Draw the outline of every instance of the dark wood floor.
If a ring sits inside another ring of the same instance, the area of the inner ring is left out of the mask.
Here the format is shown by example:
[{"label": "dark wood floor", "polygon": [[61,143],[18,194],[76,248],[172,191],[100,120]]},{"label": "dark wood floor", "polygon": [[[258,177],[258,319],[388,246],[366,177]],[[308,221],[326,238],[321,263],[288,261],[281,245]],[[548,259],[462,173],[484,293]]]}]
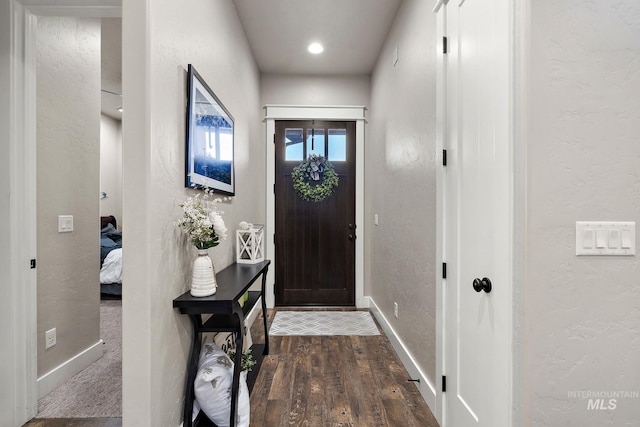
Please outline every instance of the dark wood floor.
[{"label": "dark wood floor", "polygon": [[[251,425],[263,427],[298,426],[314,426],[410,427],[438,427],[437,423],[414,384],[408,381],[408,375],[386,337],[376,336],[270,337],[270,355],[266,356],[251,395]],[[23,427],[119,427],[123,424],[120,418],[105,419],[34,419]],[[261,316],[253,323],[252,336],[254,342],[262,342]],[[275,312],[271,309],[268,315],[270,324]]]},{"label": "dark wood floor", "polygon": [[[289,426],[394,426],[438,427],[437,423],[415,385],[408,381],[408,375],[386,337],[381,336],[336,336],[270,337],[270,354],[265,359],[251,395],[251,425],[268,427]],[[255,342],[261,341],[259,325],[257,320],[252,329],[252,336]],[[275,312],[269,311],[269,321],[273,318]]]}]

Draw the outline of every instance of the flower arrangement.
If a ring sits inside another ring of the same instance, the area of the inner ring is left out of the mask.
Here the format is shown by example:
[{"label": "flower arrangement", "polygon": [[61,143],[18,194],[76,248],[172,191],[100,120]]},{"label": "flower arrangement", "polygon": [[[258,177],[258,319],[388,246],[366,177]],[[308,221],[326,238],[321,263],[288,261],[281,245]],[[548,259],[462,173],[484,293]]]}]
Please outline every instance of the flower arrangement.
[{"label": "flower arrangement", "polygon": [[220,239],[226,239],[227,231],[222,215],[224,212],[218,210],[216,204],[231,198],[212,198],[210,189],[204,192],[204,197],[200,197],[200,193],[188,198],[185,202],[178,204],[183,210],[183,215],[177,222],[177,226],[183,230],[197,249],[208,249],[216,246],[220,243]]},{"label": "flower arrangement", "polygon": [[293,187],[297,194],[305,201],[319,202],[332,195],[334,189],[338,186],[339,178],[331,164],[327,161],[325,157],[316,155],[311,155],[292,170]]}]

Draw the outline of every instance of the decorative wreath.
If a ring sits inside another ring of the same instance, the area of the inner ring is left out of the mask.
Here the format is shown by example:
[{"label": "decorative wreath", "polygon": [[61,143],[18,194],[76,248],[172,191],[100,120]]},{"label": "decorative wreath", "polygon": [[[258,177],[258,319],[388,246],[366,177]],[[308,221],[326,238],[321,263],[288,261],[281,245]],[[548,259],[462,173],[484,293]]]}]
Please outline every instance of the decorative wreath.
[{"label": "decorative wreath", "polygon": [[333,191],[338,185],[339,179],[332,165],[327,161],[325,157],[316,155],[310,155],[307,159],[303,161],[292,170],[293,187],[296,192],[303,200],[315,202],[319,202],[332,195]]}]

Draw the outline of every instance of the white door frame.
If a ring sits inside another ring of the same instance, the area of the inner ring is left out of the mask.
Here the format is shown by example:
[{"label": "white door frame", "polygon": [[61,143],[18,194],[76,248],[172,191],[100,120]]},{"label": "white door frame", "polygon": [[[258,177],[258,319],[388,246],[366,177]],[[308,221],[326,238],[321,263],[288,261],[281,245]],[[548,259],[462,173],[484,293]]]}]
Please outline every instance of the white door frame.
[{"label": "white door frame", "polygon": [[266,130],[265,136],[266,150],[266,218],[265,230],[266,250],[266,257],[273,262],[267,276],[266,295],[266,303],[269,308],[273,308],[275,304],[275,247],[273,239],[275,228],[275,197],[274,193],[275,177],[275,146],[274,141],[276,120],[313,120],[356,121],[356,219],[357,231],[355,265],[355,299],[357,308],[369,308],[369,300],[364,297],[364,147],[365,136],[364,132],[366,107],[362,106],[319,106],[273,105],[268,104],[264,107]]},{"label": "white door frame", "polygon": [[12,417],[16,425],[21,425],[37,415],[38,396],[37,373],[37,269],[29,269],[29,259],[36,259],[36,78],[35,70],[36,52],[37,16],[116,17],[121,17],[121,6],[114,6],[112,1],[104,0],[105,6],[98,0],[87,6],[70,5],[63,1],[54,2],[45,0],[31,1],[24,7],[19,0],[10,0],[13,11],[13,44],[10,61],[12,69],[11,118],[13,126],[9,143],[11,168],[10,203],[11,218],[9,225],[10,285],[12,298],[9,309],[15,312],[7,327],[13,330],[12,355],[16,360],[14,380],[15,400]]},{"label": "white door frame", "polygon": [[[518,83],[524,81],[526,71],[520,62],[524,54],[522,42],[527,40],[526,23],[528,12],[522,5],[523,1],[517,0],[510,6],[511,31],[509,43],[511,55],[510,80],[504,84],[509,86],[511,109],[508,120],[511,148],[509,163],[510,175],[512,179],[510,197],[512,209],[510,234],[511,250],[511,259],[507,267],[513,278],[513,289],[511,289],[512,311],[506,328],[509,334],[507,338],[511,344],[510,365],[511,377],[509,406],[513,408],[511,417],[515,425],[520,425],[521,413],[518,409],[520,379],[515,368],[521,365],[514,322],[520,322],[522,317],[521,296],[518,287],[523,285],[521,279],[524,266],[524,251],[521,245],[524,233],[523,209],[525,205],[526,183],[523,175],[525,154],[523,147],[516,142],[521,141],[525,124],[525,104],[527,93]],[[446,372],[444,365],[446,346],[446,278],[442,278],[442,264],[446,263],[447,243],[446,228],[451,226],[446,222],[447,193],[446,188],[446,167],[442,167],[437,171],[436,182],[436,259],[442,261],[436,263],[436,275],[438,282],[436,289],[436,406],[434,414],[441,427],[456,427],[448,425],[445,415],[446,392],[442,392],[442,379]],[[447,35],[446,22],[446,6],[450,0],[436,0],[432,13],[438,14],[436,28],[437,51],[436,74],[437,81],[436,130],[436,153],[442,153],[446,148],[447,74],[447,58],[443,53],[443,37]]]}]

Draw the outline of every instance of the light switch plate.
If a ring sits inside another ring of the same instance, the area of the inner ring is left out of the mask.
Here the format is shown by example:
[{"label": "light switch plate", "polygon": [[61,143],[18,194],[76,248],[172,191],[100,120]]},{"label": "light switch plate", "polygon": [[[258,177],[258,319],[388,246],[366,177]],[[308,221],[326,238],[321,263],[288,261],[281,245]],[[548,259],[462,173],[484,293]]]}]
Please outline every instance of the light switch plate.
[{"label": "light switch plate", "polygon": [[61,215],[59,216],[58,217],[58,232],[61,233],[68,232],[72,232],[73,230],[73,216],[71,215]]},{"label": "light switch plate", "polygon": [[576,255],[607,256],[635,256],[635,222],[579,221],[576,224]]}]

